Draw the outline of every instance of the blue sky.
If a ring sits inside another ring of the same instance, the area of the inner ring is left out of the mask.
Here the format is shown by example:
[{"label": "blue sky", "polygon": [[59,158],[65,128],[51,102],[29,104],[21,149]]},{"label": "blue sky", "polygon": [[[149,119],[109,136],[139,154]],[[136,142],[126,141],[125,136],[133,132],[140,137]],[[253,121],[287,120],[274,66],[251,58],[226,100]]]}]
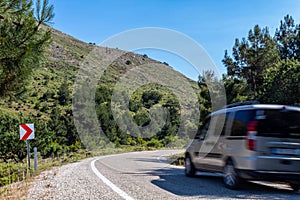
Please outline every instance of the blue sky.
[{"label": "blue sky", "polygon": [[[272,35],[279,26],[280,22],[286,14],[290,14],[298,25],[300,22],[300,0],[235,0],[212,0],[208,1],[200,0],[106,0],[50,0],[49,2],[54,5],[54,9],[55,15],[53,27],[76,38],[86,42],[94,42],[98,44],[108,38],[121,32],[136,28],[151,27],[158,27],[171,29],[182,33],[190,37],[200,44],[207,52],[213,60],[221,73],[227,72],[221,61],[224,55],[225,50],[231,50],[234,43],[235,38],[247,37],[248,31],[257,24],[263,27],[268,26]],[[199,73],[194,68],[181,58],[170,53],[156,50],[144,50],[137,53],[145,53],[150,57],[168,63],[177,70],[195,80],[197,79]]]}]

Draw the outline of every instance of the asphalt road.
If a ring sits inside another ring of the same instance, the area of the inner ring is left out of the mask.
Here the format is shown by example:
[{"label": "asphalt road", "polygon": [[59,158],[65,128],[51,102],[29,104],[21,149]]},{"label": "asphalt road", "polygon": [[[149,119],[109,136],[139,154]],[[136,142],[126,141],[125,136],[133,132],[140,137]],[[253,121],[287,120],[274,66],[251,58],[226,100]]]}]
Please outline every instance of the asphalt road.
[{"label": "asphalt road", "polygon": [[170,165],[167,157],[171,154],[177,153],[180,151],[170,150],[159,151],[137,152],[99,157],[90,162],[91,169],[99,181],[99,188],[105,188],[102,198],[109,199],[125,199],[129,200],[136,199],[141,199],[145,200],[152,199],[225,199],[300,199],[300,195],[293,192],[287,185],[281,184],[276,184],[257,182],[246,183],[240,190],[230,190],[224,187],[222,181],[222,175],[206,173],[198,173],[195,178],[191,178],[185,177],[183,168]]}]

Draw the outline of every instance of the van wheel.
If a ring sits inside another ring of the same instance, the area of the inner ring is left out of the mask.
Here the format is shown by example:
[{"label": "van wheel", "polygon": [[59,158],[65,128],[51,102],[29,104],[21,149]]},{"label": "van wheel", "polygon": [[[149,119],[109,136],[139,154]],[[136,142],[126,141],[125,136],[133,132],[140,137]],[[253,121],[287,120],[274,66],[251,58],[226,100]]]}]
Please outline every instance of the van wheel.
[{"label": "van wheel", "polygon": [[188,177],[193,177],[195,175],[196,171],[193,163],[192,162],[192,161],[189,155],[186,155],[185,158],[184,162],[185,166],[185,175]]},{"label": "van wheel", "polygon": [[224,183],[227,188],[232,189],[237,189],[240,183],[241,179],[239,177],[233,164],[232,161],[228,161],[224,168]]},{"label": "van wheel", "polygon": [[291,183],[289,184],[292,189],[296,192],[298,192],[300,189],[300,183]]}]

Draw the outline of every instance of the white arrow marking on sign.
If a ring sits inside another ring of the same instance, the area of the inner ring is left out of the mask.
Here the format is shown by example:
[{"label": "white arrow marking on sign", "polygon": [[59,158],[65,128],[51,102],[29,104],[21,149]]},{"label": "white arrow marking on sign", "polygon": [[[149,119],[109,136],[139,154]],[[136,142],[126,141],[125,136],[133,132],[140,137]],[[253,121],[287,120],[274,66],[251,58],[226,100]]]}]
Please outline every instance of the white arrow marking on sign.
[{"label": "white arrow marking on sign", "polygon": [[25,140],[34,139],[34,124],[21,124],[20,127],[20,140]]}]

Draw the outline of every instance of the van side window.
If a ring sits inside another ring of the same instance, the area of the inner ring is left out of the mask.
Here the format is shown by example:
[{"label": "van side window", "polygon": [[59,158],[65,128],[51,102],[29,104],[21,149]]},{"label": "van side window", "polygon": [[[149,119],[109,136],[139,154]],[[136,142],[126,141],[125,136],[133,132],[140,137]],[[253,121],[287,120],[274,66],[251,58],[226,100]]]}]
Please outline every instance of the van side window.
[{"label": "van side window", "polygon": [[211,119],[209,118],[207,119],[206,119],[200,131],[195,137],[195,139],[199,139],[204,140],[209,128]]},{"label": "van side window", "polygon": [[254,118],[254,111],[250,110],[244,110],[240,111],[236,111],[235,113],[233,122],[231,132],[231,136],[246,136],[247,128],[248,123]]},{"label": "van side window", "polygon": [[225,135],[226,127],[226,125],[228,118],[229,113],[220,113],[222,114],[217,114],[213,116],[211,122],[212,120],[212,126],[214,127],[212,127],[214,135],[217,136],[221,135]]}]

